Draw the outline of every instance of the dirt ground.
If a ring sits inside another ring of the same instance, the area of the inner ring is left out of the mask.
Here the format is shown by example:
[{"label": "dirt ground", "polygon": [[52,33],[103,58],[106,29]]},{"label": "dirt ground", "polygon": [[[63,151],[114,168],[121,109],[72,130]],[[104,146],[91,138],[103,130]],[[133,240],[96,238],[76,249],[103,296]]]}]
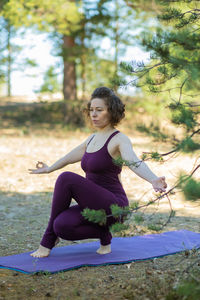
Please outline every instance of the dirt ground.
[{"label": "dirt ground", "polygon": [[[26,134],[18,129],[11,129],[2,129],[0,133],[0,167],[1,171],[0,182],[0,256],[4,256],[33,250],[37,248],[49,217],[51,199],[54,183],[61,170],[47,175],[30,175],[27,168],[33,168],[38,160],[51,164],[64,155],[89,135],[78,130],[74,132],[65,132],[57,130],[47,131],[33,130]],[[183,270],[197,258],[195,253],[188,255],[183,253],[163,258],[130,264],[95,267],[86,267],[56,274],[36,275],[28,275],[9,270],[0,269],[0,300],[6,299],[57,299],[61,300],[74,299],[113,299],[164,300],[169,291],[177,284]],[[199,202],[190,202],[185,200],[179,191],[170,197],[173,209],[176,213],[169,224],[162,231],[185,229],[200,232]],[[147,163],[157,175],[165,175],[169,188],[173,186],[181,170],[190,172],[195,164],[195,155],[180,155],[163,163],[151,162]],[[122,173],[122,181],[130,202],[137,201],[144,203],[156,195],[149,184],[134,174],[126,167]],[[129,128],[128,133],[132,141],[134,149],[139,157],[145,151],[157,150],[162,153],[170,150],[170,146],[163,143],[153,142],[151,138],[136,133]],[[169,213],[169,204],[167,199],[162,199],[160,203],[156,217],[166,221]],[[132,228],[125,233],[128,235],[135,235],[153,233],[142,225],[138,225],[133,232]],[[76,163],[63,169],[83,175],[80,164]],[[149,208],[145,215],[156,210],[157,206]],[[71,242],[61,241],[60,246],[71,244]]]}]

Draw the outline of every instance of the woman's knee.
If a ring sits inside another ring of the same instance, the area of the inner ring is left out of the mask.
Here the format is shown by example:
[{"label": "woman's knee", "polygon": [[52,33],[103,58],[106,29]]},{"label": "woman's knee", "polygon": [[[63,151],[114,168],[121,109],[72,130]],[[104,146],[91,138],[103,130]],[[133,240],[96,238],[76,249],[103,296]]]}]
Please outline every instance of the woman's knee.
[{"label": "woman's knee", "polygon": [[63,219],[59,216],[54,220],[53,227],[53,229],[56,235],[60,237],[61,237],[61,236],[64,232],[68,231],[67,224],[66,225],[64,221],[63,223]]},{"label": "woman's knee", "polygon": [[67,183],[73,182],[78,175],[76,173],[70,172],[64,172],[60,174],[57,179],[57,182],[69,182]]},{"label": "woman's knee", "polygon": [[56,235],[59,237],[63,238],[70,237],[73,231],[73,227],[69,224],[67,223],[65,219],[63,221],[63,219],[59,214],[56,219],[54,221],[53,225],[53,229]]}]

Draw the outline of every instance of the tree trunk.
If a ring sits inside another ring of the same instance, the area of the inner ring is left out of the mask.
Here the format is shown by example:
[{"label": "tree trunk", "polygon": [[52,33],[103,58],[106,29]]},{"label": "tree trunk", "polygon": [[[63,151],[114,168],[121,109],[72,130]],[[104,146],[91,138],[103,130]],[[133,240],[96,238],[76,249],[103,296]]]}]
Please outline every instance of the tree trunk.
[{"label": "tree trunk", "polygon": [[73,54],[75,45],[74,38],[70,36],[65,36],[64,34],[63,39],[63,54],[64,70],[63,85],[63,89],[64,99],[70,101],[68,100],[72,100],[72,101],[77,99],[76,80],[76,72],[75,59]]},{"label": "tree trunk", "polygon": [[8,52],[7,63],[7,96],[10,97],[11,97],[11,60],[12,62],[11,56],[12,54],[11,49],[11,45],[10,41],[11,37],[11,27],[9,23],[7,25],[7,30],[8,34],[7,39],[7,48]]},{"label": "tree trunk", "polygon": [[82,26],[82,32],[81,41],[82,51],[80,59],[81,63],[81,85],[82,95],[82,99],[85,99],[86,95],[85,96],[86,90],[86,56],[85,39],[85,23],[83,23]]},{"label": "tree trunk", "polygon": [[[115,67],[114,74],[114,78],[118,78],[118,69],[119,51],[119,44],[120,40],[119,31],[119,4],[118,0],[116,0],[115,5],[115,19],[114,36],[114,43],[115,41],[114,48],[115,49],[114,62]],[[118,87],[117,85],[116,85],[112,87],[116,92]]]}]

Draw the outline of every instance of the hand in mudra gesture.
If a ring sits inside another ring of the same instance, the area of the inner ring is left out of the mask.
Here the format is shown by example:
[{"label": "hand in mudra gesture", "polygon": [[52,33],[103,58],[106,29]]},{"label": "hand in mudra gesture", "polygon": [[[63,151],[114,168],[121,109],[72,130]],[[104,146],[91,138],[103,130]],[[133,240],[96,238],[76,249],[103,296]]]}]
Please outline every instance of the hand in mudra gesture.
[{"label": "hand in mudra gesture", "polygon": [[42,162],[38,161],[36,165],[36,169],[29,169],[30,174],[43,174],[48,173],[49,169],[48,165]]},{"label": "hand in mudra gesture", "polygon": [[161,176],[163,177],[159,177],[152,182],[152,185],[156,193],[157,192],[165,192],[167,187],[167,185],[165,181],[165,176]]}]

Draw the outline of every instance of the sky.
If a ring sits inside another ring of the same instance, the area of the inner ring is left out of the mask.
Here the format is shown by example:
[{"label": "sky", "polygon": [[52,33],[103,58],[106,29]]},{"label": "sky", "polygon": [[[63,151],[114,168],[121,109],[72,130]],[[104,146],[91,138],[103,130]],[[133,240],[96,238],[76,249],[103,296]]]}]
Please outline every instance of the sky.
[{"label": "sky", "polygon": [[[42,85],[44,72],[52,65],[58,66],[61,61],[61,58],[53,56],[51,52],[53,48],[52,42],[48,39],[46,34],[43,33],[37,34],[34,33],[30,30],[22,37],[15,38],[14,43],[25,47],[18,55],[18,59],[25,57],[28,57],[29,59],[33,59],[37,62],[38,66],[37,68],[27,68],[23,70],[25,72],[13,71],[12,76],[12,95],[19,96],[34,96],[35,94],[34,90],[38,89]],[[144,52],[138,47],[128,47],[127,51],[125,55],[122,59],[124,61],[128,61],[137,60],[141,61],[142,60],[146,61],[149,57],[149,54]],[[107,53],[113,51],[110,45],[109,39],[105,38],[101,45],[103,49],[105,49]],[[62,71],[58,78],[62,83]],[[5,89],[1,92],[5,93]]]},{"label": "sky", "polygon": [[60,58],[56,57],[51,54],[52,44],[50,40],[48,39],[46,34],[35,34],[30,31],[22,38],[18,38],[14,40],[15,43],[22,46],[25,46],[23,51],[19,55],[21,58],[26,57],[35,60],[39,67],[33,68],[25,68],[25,72],[14,71],[12,75],[12,95],[26,95],[30,96],[35,94],[34,90],[39,88],[42,85],[44,72],[48,69],[49,66],[59,64]]}]

